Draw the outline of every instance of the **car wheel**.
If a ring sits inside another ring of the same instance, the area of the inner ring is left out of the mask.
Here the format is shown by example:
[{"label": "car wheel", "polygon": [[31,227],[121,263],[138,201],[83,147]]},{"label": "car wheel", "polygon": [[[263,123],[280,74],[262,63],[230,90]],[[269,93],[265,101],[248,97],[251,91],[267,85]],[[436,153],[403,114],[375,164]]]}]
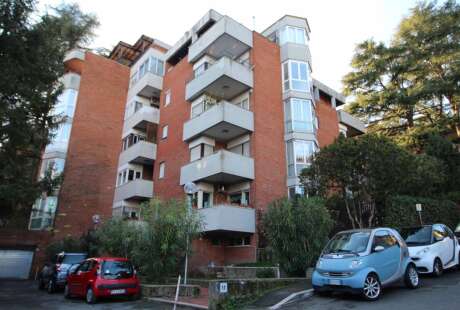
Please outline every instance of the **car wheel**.
[{"label": "car wheel", "polygon": [[87,290],[86,295],[86,301],[88,304],[92,304],[96,303],[96,297],[92,288],[90,286]]},{"label": "car wheel", "polygon": [[404,280],[406,287],[413,289],[417,288],[419,285],[419,277],[416,269],[414,265],[411,264],[406,268]]},{"label": "car wheel", "polygon": [[381,285],[378,278],[375,274],[368,274],[364,282],[363,291],[362,293],[364,298],[369,301],[373,301],[377,300],[380,296],[381,292]]},{"label": "car wheel", "polygon": [[438,277],[440,277],[443,273],[443,268],[441,260],[438,258],[436,258],[433,264],[433,276]]},{"label": "car wheel", "polygon": [[64,296],[66,299],[70,299],[71,297],[70,289],[68,284],[66,284],[64,290]]},{"label": "car wheel", "polygon": [[52,279],[48,281],[47,290],[47,291],[49,294],[53,294],[55,291],[55,284],[53,280]]}]

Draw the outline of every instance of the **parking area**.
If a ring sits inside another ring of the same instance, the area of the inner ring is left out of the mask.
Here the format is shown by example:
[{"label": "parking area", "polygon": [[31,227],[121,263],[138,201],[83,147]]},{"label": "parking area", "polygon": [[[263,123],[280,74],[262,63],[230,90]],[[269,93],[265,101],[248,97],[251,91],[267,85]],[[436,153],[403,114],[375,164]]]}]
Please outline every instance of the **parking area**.
[{"label": "parking area", "polygon": [[57,309],[73,309],[77,310],[84,309],[124,309],[128,310],[133,309],[171,310],[173,306],[146,300],[131,301],[123,299],[115,300],[103,300],[94,305],[87,305],[83,299],[72,299],[68,300],[64,298],[62,292],[53,294],[49,294],[44,291],[39,291],[35,282],[27,280],[6,280],[0,279],[0,309],[48,309],[52,310]]},{"label": "parking area", "polygon": [[374,302],[363,301],[359,297],[345,294],[335,294],[330,297],[322,297],[315,295],[306,301],[294,303],[282,308],[285,309],[334,310],[348,309],[358,310],[365,309],[379,310],[398,309],[411,310],[456,309],[460,309],[460,271],[453,270],[447,272],[440,278],[433,278],[429,276],[425,276],[421,277],[422,285],[419,289],[413,290],[407,289],[403,285],[385,288],[380,299]]}]

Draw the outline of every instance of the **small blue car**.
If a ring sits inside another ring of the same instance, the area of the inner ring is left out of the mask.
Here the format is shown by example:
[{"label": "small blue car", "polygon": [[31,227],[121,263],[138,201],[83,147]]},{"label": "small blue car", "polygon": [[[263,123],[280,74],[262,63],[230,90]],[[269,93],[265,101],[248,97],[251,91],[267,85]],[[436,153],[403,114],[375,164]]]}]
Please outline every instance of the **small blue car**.
[{"label": "small blue car", "polygon": [[333,291],[343,291],[360,294],[367,300],[373,301],[379,299],[383,287],[402,280],[408,288],[414,289],[419,286],[419,279],[415,263],[410,258],[407,245],[396,230],[389,228],[376,228],[374,229],[361,229],[344,231],[337,234],[330,240],[324,249],[317,263],[316,268],[312,276],[312,284],[315,292],[322,294]]}]

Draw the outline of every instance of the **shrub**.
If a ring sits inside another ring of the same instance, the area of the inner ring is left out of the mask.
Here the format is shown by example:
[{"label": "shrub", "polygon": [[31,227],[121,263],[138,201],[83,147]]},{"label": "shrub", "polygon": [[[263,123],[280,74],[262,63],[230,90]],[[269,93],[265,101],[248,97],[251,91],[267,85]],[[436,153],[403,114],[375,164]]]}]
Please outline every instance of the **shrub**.
[{"label": "shrub", "polygon": [[393,196],[388,199],[386,205],[384,217],[384,225],[386,226],[399,228],[409,226],[419,225],[420,223],[418,215],[415,209],[415,205],[418,203],[422,203],[422,217],[423,223],[443,223],[454,229],[460,221],[460,207],[452,201],[448,200],[439,200],[426,198],[407,196]]},{"label": "shrub", "polygon": [[307,268],[313,265],[327,241],[329,233],[333,225],[333,222],[323,200],[319,198],[300,198],[294,201],[283,199],[272,202],[263,218],[264,231],[267,238],[268,242],[273,250],[275,261],[279,262],[281,267],[289,274],[294,275],[304,275]]},{"label": "shrub", "polygon": [[275,278],[276,276],[275,269],[271,268],[261,268],[256,270],[256,278]]}]

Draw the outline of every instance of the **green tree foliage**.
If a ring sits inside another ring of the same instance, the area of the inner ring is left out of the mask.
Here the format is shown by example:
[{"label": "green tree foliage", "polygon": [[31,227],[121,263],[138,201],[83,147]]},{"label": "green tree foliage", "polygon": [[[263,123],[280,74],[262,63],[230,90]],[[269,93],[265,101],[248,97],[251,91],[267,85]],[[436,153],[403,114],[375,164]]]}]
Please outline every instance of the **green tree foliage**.
[{"label": "green tree foliage", "polygon": [[349,108],[351,113],[360,117],[365,121],[373,122],[369,128],[370,131],[376,131],[404,139],[404,135],[413,135],[426,128],[434,128],[443,133],[457,130],[457,138],[460,134],[460,4],[453,0],[448,0],[438,6],[436,1],[419,3],[412,10],[410,15],[402,20],[390,43],[386,44],[370,39],[358,44],[351,65],[353,70],[344,77],[345,93],[353,95],[354,99]]},{"label": "green tree foliage", "polygon": [[160,281],[166,277],[178,271],[178,265],[184,257],[187,249],[187,238],[191,240],[196,237],[201,229],[202,222],[195,210],[189,211],[184,201],[171,200],[167,201],[153,200],[142,208],[140,221],[132,221],[114,218],[103,224],[97,231],[97,235],[102,252],[110,255],[126,257],[130,258],[136,266],[140,268],[141,273],[151,281]]},{"label": "green tree foliage", "polygon": [[64,252],[72,252],[87,253],[89,257],[94,257],[99,255],[99,243],[97,239],[93,230],[90,230],[79,238],[66,237],[63,239],[52,243],[48,245],[45,251],[48,260],[51,261],[54,256],[59,253]]},{"label": "green tree foliage", "polygon": [[50,112],[62,90],[59,79],[65,71],[62,62],[66,51],[78,45],[88,43],[98,22],[94,16],[82,13],[77,5],[62,5],[45,13],[40,16],[34,0],[0,0],[0,67],[2,71],[0,80],[0,226],[11,225],[18,227],[19,223],[11,222],[12,218],[27,218],[31,206],[44,187],[49,187],[46,183],[48,178],[38,182],[36,176],[41,153],[51,137],[51,130],[57,127],[62,118],[50,116]]},{"label": "green tree foliage", "polygon": [[319,195],[326,198],[335,197],[334,206],[344,205],[347,217],[352,227],[357,228],[374,226],[382,215],[386,199],[395,194],[427,195],[434,194],[445,184],[446,177],[443,171],[443,163],[436,158],[425,154],[414,155],[396,144],[387,138],[373,134],[369,134],[352,139],[340,137],[333,143],[323,148],[315,155],[309,168],[303,170],[300,179],[307,192],[311,195]]},{"label": "green tree foliage", "polygon": [[383,225],[400,228],[419,225],[420,223],[418,215],[415,209],[415,204],[420,203],[422,204],[422,217],[423,223],[443,223],[447,225],[452,229],[455,229],[460,220],[460,207],[455,203],[449,200],[439,199],[433,199],[421,197],[405,196],[393,196],[388,199],[386,208],[384,214]]},{"label": "green tree foliage", "polygon": [[272,202],[263,218],[264,233],[274,254],[274,258],[287,273],[294,275],[304,275],[307,267],[313,266],[314,263],[328,239],[328,235],[332,229],[333,223],[322,199],[318,198],[306,198],[305,197],[294,200],[283,199]]}]

